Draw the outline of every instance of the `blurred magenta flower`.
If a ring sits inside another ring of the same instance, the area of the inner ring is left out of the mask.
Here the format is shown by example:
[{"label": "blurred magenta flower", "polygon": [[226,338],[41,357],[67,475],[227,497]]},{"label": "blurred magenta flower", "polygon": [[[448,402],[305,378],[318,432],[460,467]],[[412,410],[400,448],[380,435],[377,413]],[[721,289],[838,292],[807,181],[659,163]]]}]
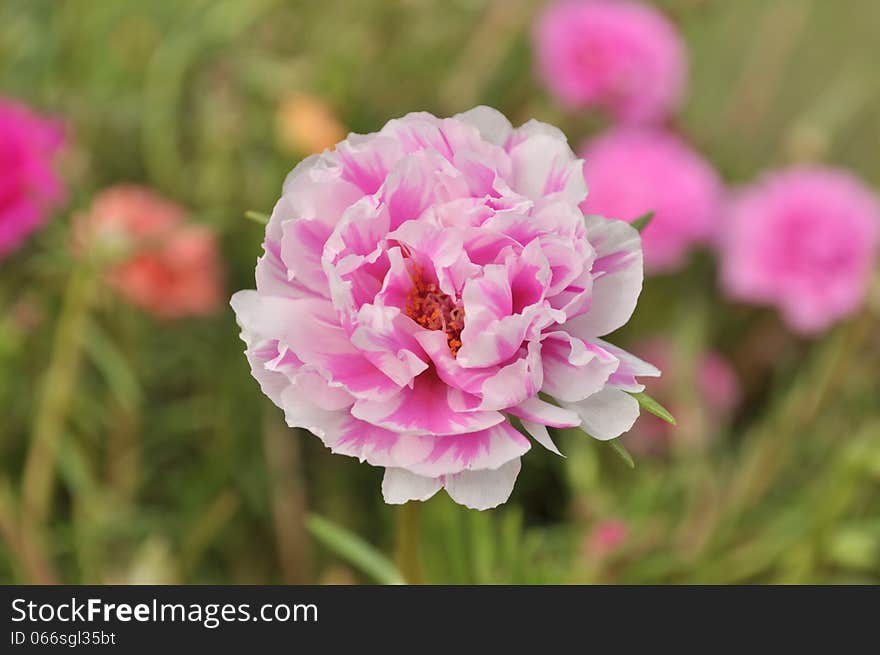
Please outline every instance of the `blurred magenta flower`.
[{"label": "blurred magenta flower", "polygon": [[651,123],[661,121],[679,105],[686,84],[687,70],[686,49],[675,28],[659,11],[645,4],[623,0],[560,0],[550,5],[537,20],[533,39],[539,73],[550,92],[571,109],[600,108],[611,114],[616,120],[628,123]]},{"label": "blurred magenta flower", "polygon": [[716,231],[721,207],[722,185],[713,168],[677,136],[663,130],[639,128],[620,128],[606,133],[584,144],[579,154],[584,160],[584,174],[590,191],[588,197],[580,206],[586,215],[594,213],[630,222],[652,210],[655,217],[642,233],[646,270],[651,271],[668,271],[680,268],[692,246],[711,242]]},{"label": "blurred magenta flower", "polygon": [[15,249],[35,230],[41,226],[50,211],[57,207],[64,199],[64,189],[54,170],[54,158],[63,141],[63,130],[58,122],[37,116],[26,107],[11,100],[0,97],[0,258]]},{"label": "blurred magenta flower", "polygon": [[[687,373],[683,356],[676,348],[675,344],[665,338],[657,337],[643,342],[632,349],[641,357],[649,359],[664,371],[664,377],[652,383],[649,390],[652,396],[665,405],[678,419],[678,428],[674,429],[670,424],[650,414],[641,417],[626,440],[627,447],[640,454],[657,453],[666,449],[677,434],[692,435],[696,426],[688,425],[695,413],[700,413],[712,428],[729,420],[742,403],[742,390],[738,376],[729,362],[722,354],[713,350],[704,351],[697,356],[692,378],[682,379]],[[681,407],[676,398],[675,386],[685,383],[696,392],[698,406],[691,408]]]},{"label": "blurred magenta flower", "polygon": [[[383,491],[387,503],[425,500],[442,488],[457,502],[479,510],[497,506],[509,497],[530,442],[506,420],[514,415],[538,442],[557,453],[546,427],[581,427],[598,439],[613,439],[632,426],[640,407],[628,391],[642,390],[636,375],[660,375],[657,369],[598,339],[624,324],[633,312],[642,284],[642,256],[638,232],[623,222],[583,217],[578,207],[586,192],[581,167],[559,129],[533,120],[516,129],[496,110],[481,107],[445,120],[421,112],[388,122],[379,133],[350,136],[333,151],[307,158],[289,174],[266,230],[263,254],[256,268],[257,290],[240,291],[232,299],[252,371],[265,393],[284,411],[288,425],[310,429],[332,450],[385,468]],[[537,395],[541,391],[556,399],[557,405]]]},{"label": "blurred magenta flower", "polygon": [[733,200],[721,239],[722,287],[731,297],[748,302],[777,306],[789,326],[800,333],[811,334],[825,330],[838,320],[856,311],[865,297],[870,274],[875,264],[880,222],[880,207],[876,198],[860,180],[844,170],[815,167],[798,167],[770,174],[754,185],[741,191]]},{"label": "blurred magenta flower", "polygon": [[178,205],[162,197],[150,189],[132,185],[119,185],[105,190],[96,196],[88,214],[78,217],[77,236],[80,246],[98,243],[126,250],[123,261],[112,266],[108,274],[109,281],[128,302],[159,317],[168,319],[211,314],[218,310],[223,295],[222,276],[215,233],[205,226],[185,223],[186,211]]}]

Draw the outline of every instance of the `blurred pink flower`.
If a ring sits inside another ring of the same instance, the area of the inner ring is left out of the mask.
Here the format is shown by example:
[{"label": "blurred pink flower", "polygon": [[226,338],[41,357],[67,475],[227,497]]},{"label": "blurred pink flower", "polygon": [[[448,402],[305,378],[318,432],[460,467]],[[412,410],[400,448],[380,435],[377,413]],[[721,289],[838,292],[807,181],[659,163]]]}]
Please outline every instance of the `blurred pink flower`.
[{"label": "blurred pink flower", "polygon": [[805,334],[820,333],[838,320],[856,311],[864,299],[870,274],[875,264],[880,222],[880,207],[875,196],[854,176],[843,170],[815,167],[797,167],[767,175],[755,185],[741,191],[733,200],[721,240],[721,279],[724,290],[734,299],[776,306],[792,329]]},{"label": "blurred pink flower", "polygon": [[[673,343],[664,338],[657,337],[646,341],[634,348],[634,352],[651,361],[664,371],[664,376],[650,384],[648,392],[662,404],[677,418],[678,426],[673,426],[657,417],[646,413],[640,419],[627,437],[626,445],[639,454],[655,453],[664,450],[677,435],[690,434],[689,421],[694,412],[678,406],[675,397],[675,387],[687,371],[682,370],[683,359]],[[697,394],[698,407],[692,408],[701,412],[711,427],[728,420],[739,407],[742,401],[742,391],[738,377],[727,359],[717,351],[707,350],[697,358],[693,387]]]},{"label": "blurred pink flower", "polygon": [[160,317],[169,319],[214,313],[219,308],[223,295],[221,270],[215,233],[205,226],[185,223],[186,211],[181,207],[163,198],[150,189],[129,185],[119,185],[105,190],[96,196],[89,214],[80,218],[77,228],[80,242],[93,243],[96,239],[108,243],[115,243],[130,250],[123,262],[113,265],[108,275],[109,281],[128,302]]},{"label": "blurred pink flower", "polygon": [[705,351],[702,356],[697,373],[697,385],[708,409],[715,416],[731,414],[738,408],[742,400],[742,391],[736,374],[727,359],[717,352],[713,351]]},{"label": "blurred pink flower", "polygon": [[53,168],[53,160],[63,141],[63,132],[59,123],[39,117],[27,108],[8,99],[0,98],[0,258],[17,247],[44,222],[49,212],[58,206],[63,200],[64,190]]},{"label": "blurred pink flower", "polygon": [[689,251],[693,246],[710,242],[714,236],[721,206],[722,186],[714,169],[677,136],[661,130],[621,128],[606,133],[584,144],[579,154],[584,158],[584,172],[589,191],[587,199],[580,205],[585,214],[594,213],[630,222],[652,210],[655,217],[642,233],[646,270],[651,271],[669,271],[682,267]]},{"label": "blurred pink flower", "polygon": [[603,557],[615,551],[625,543],[629,536],[629,527],[624,521],[613,519],[604,519],[595,524],[586,539],[585,548],[586,553],[591,559]]},{"label": "blurred pink flower", "polygon": [[[533,120],[516,129],[496,110],[480,107],[446,120],[421,112],[388,122],[379,133],[350,136],[333,150],[305,159],[288,176],[269,223],[256,272],[257,290],[240,291],[232,299],[253,374],[269,397],[284,411],[289,426],[311,429],[332,450],[385,468],[383,494],[389,504],[428,499],[442,488],[457,502],[479,510],[496,506],[508,499],[530,441],[508,423],[506,414],[517,416],[535,441],[557,453],[546,427],[581,427],[598,439],[612,439],[631,427],[640,410],[629,391],[640,390],[636,375],[658,375],[660,371],[598,338],[625,324],[634,310],[643,279],[639,233],[623,222],[583,217],[578,207],[586,192],[581,167],[559,129]],[[558,406],[537,396],[541,391],[557,399]]]},{"label": "blurred pink flower", "polygon": [[596,107],[606,110],[617,120],[629,123],[649,123],[662,121],[680,103],[687,77],[686,50],[674,26],[658,10],[644,4],[622,0],[561,0],[550,5],[537,20],[533,38],[539,72],[549,90],[564,104],[573,109]]}]

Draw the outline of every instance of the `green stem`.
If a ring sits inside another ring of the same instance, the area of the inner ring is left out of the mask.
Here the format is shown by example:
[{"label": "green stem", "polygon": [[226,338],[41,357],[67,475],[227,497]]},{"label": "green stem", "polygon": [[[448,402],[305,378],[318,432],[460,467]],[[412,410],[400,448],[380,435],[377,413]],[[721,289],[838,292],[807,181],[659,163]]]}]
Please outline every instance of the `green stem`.
[{"label": "green stem", "polygon": [[34,530],[40,531],[48,518],[54,483],[56,455],[79,372],[84,334],[89,311],[95,293],[95,274],[88,262],[82,262],[72,273],[65,292],[64,301],[54,337],[51,358],[45,376],[36,410],[30,446],[25,463],[22,485],[23,517]]},{"label": "green stem", "polygon": [[424,583],[422,571],[419,544],[419,516],[420,502],[411,501],[397,507],[395,521],[395,562],[397,567],[407,584],[416,585]]},{"label": "green stem", "polygon": [[799,433],[803,426],[812,422],[822,409],[848,368],[850,361],[857,356],[860,345],[870,333],[872,322],[867,312],[825,340],[795,384],[781,401],[778,413],[769,417],[747,437],[748,448],[728,489],[728,513],[734,518],[758,501],[768,490],[785,459],[786,450]]}]

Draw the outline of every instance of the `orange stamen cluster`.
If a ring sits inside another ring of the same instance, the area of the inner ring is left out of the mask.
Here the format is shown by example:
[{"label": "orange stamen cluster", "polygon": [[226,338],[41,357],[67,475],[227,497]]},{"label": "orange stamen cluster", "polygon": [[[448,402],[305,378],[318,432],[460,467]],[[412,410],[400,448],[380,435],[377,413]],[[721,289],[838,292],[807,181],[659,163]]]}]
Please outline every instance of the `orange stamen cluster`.
[{"label": "orange stamen cluster", "polygon": [[442,330],[446,333],[448,346],[454,357],[461,346],[461,332],[464,327],[464,309],[450,297],[440,290],[435,283],[423,280],[420,272],[417,268],[410,273],[414,284],[409,293],[405,313],[417,323],[428,330]]}]

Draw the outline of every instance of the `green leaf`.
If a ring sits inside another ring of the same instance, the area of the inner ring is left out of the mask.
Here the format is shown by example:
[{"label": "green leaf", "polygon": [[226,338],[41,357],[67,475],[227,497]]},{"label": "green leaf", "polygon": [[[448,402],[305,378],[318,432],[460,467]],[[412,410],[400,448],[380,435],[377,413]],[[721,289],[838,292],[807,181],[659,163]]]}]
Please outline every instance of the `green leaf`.
[{"label": "green leaf", "polygon": [[88,358],[105,379],[108,387],[124,406],[128,408],[134,407],[142,401],[142,389],[135,373],[118,347],[100,327],[97,323],[89,322],[85,330],[85,351]]},{"label": "green leaf", "polygon": [[642,392],[631,394],[638,402],[641,407],[652,414],[673,425],[677,424],[676,420],[669,411],[658,402],[647,394]]},{"label": "green leaf", "polygon": [[637,231],[641,233],[648,225],[652,221],[654,217],[654,211],[647,213],[643,215],[631,222],[631,224]]},{"label": "green leaf", "polygon": [[622,444],[621,444],[619,439],[614,439],[607,442],[613,451],[626,463],[629,468],[634,469],[635,467],[635,462],[632,456]]},{"label": "green leaf", "polygon": [[372,579],[381,584],[391,585],[404,584],[403,577],[391,561],[371,545],[350,531],[318,515],[310,515],[306,521],[307,528],[317,540],[336,554],[350,563]]},{"label": "green leaf", "polygon": [[265,214],[255,211],[249,210],[244,213],[245,218],[249,220],[260,224],[264,226],[268,224],[269,220],[269,216]]}]

